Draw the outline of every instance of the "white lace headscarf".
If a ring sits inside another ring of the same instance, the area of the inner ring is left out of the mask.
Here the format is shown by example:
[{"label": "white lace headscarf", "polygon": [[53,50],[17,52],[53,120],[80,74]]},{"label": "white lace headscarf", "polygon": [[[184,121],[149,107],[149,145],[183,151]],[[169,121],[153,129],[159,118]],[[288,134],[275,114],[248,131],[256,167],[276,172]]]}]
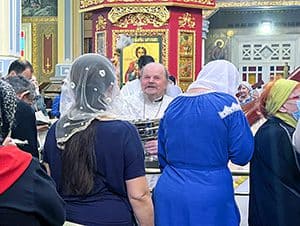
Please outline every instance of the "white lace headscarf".
[{"label": "white lace headscarf", "polygon": [[187,91],[194,88],[207,88],[219,92],[223,92],[235,96],[239,84],[240,79],[240,75],[236,67],[231,63],[225,60],[216,60],[212,61],[205,65],[198,75],[197,79],[189,86]]},{"label": "white lace headscarf", "polygon": [[65,81],[61,98],[62,99],[61,103],[68,103],[64,110],[60,119],[57,121],[56,132],[57,143],[60,148],[63,148],[68,139],[76,133],[86,129],[94,119],[105,120],[110,120],[122,118],[122,110],[118,107],[121,103],[115,104],[115,100],[119,93],[119,89],[115,75],[115,71],[111,62],[104,56],[96,54],[86,54],[77,58],[72,64],[70,72]]}]

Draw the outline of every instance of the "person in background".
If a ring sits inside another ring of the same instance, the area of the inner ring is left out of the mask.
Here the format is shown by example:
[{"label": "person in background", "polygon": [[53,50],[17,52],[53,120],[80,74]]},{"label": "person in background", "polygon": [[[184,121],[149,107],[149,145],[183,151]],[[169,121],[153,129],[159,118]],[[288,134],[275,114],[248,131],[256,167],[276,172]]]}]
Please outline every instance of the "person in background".
[{"label": "person in background", "polygon": [[21,149],[32,154],[33,157],[39,158],[38,146],[37,131],[35,114],[33,109],[31,105],[34,101],[35,95],[34,87],[32,83],[22,75],[13,76],[7,77],[6,81],[13,87],[17,96],[17,106],[15,114],[15,121],[13,125],[12,130],[11,136],[27,143],[18,145]]},{"label": "person in background", "polygon": [[172,75],[170,75],[169,78],[169,82],[166,92],[168,95],[175,98],[177,96],[182,93],[182,91],[180,87],[176,85],[176,78]]},{"label": "person in background", "polygon": [[60,104],[61,94],[58,94],[54,99],[52,105],[51,112],[51,116],[56,118],[60,118]]},{"label": "person in background", "polygon": [[[10,65],[8,69],[8,73],[6,77],[15,76],[21,74],[25,71],[26,67],[25,62],[20,60],[17,60],[13,61]],[[30,78],[32,77],[28,78],[28,79],[32,79]]]},{"label": "person in background", "polygon": [[148,55],[142,55],[138,60],[137,62],[138,66],[138,79],[136,79],[132,81],[127,82],[122,88],[120,92],[122,96],[126,97],[129,96],[137,94],[141,92],[140,72],[140,71],[146,64],[154,62],[154,58],[152,56]]},{"label": "person in background", "polygon": [[27,79],[34,85],[35,89],[35,98],[32,107],[33,107],[35,111],[42,111],[42,112],[45,116],[49,116],[46,109],[46,105],[45,105],[43,96],[40,93],[38,83],[36,77],[33,75],[34,71],[32,64],[29,61],[25,60],[21,60],[19,59],[14,61],[10,64],[8,71],[8,76],[7,74],[6,78],[12,77],[17,75],[21,75],[25,77]]},{"label": "person in background", "polygon": [[163,226],[170,225],[174,226],[191,225],[215,225],[238,226],[240,222],[240,214],[234,198],[233,180],[228,165],[229,160],[238,165],[245,165],[250,161],[253,151],[253,137],[248,122],[239,104],[234,96],[239,83],[239,72],[233,64],[224,60],[216,60],[205,65],[199,74],[196,81],[189,86],[187,92],[175,98],[169,105],[160,123],[158,135],[158,156],[162,173],[154,190],[155,226]]},{"label": "person in background", "polygon": [[34,85],[35,89],[35,98],[33,107],[36,112],[41,111],[44,115],[44,116],[48,117],[48,113],[46,109],[46,105],[43,97],[40,92],[39,87],[38,80],[37,82],[36,76],[32,75],[32,79],[31,77],[30,82]]},{"label": "person in background", "polygon": [[300,154],[293,149],[292,140],[292,135],[295,130],[300,114],[299,102],[300,92],[300,84],[292,80],[279,79],[271,82],[265,86],[260,98],[260,112],[264,115],[267,120],[258,130],[255,135],[255,148],[253,157],[250,163],[250,186],[249,209],[249,226],[265,226],[269,225],[276,226],[293,226],[299,224],[294,219],[299,219],[300,213],[300,169],[299,164],[300,158]]},{"label": "person in background", "polygon": [[65,206],[63,201],[57,193],[54,182],[40,166],[39,162],[28,153],[21,151],[16,145],[15,140],[8,136],[13,123],[16,106],[16,99],[14,91],[12,87],[4,81],[0,80],[0,110],[1,114],[0,121],[0,158],[0,216],[1,226],[22,225],[27,226],[31,225],[40,226],[45,226],[49,225],[56,226],[63,225],[65,218]]},{"label": "person in background", "polygon": [[56,183],[58,191],[66,202],[67,206],[67,220],[84,225],[101,225],[132,226],[136,218],[140,226],[153,226],[153,207],[150,193],[145,176],[143,148],[136,129],[133,125],[126,121],[119,120],[124,112],[119,112],[114,100],[119,92],[113,65],[106,57],[96,54],[86,54],[77,58],[72,64],[70,73],[64,84],[65,89],[69,89],[64,95],[69,92],[72,104],[65,112],[61,112],[61,117],[50,129],[47,135],[44,147],[44,160],[48,169]]},{"label": "person in background", "polygon": [[254,100],[254,97],[252,95],[252,91],[253,91],[251,86],[248,82],[244,81],[243,82],[242,81],[238,87],[238,91],[237,96],[239,101],[241,105],[244,105]]}]

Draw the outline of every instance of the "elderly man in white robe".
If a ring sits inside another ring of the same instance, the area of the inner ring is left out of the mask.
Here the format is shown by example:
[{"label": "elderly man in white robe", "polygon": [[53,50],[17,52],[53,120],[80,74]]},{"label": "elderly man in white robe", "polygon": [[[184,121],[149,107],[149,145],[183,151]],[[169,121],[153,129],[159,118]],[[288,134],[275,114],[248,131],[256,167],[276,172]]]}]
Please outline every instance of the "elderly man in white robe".
[{"label": "elderly man in white robe", "polygon": [[[168,83],[168,74],[166,69],[162,64],[153,62],[146,65],[142,68],[140,82],[141,80],[141,92],[139,92],[135,95],[133,95],[126,97],[126,100],[136,120],[147,120],[158,119],[162,118],[164,112],[173,98],[169,96],[165,95]],[[144,146],[146,153],[152,155],[156,155],[158,146],[157,144],[157,140],[150,140],[145,143]]]}]

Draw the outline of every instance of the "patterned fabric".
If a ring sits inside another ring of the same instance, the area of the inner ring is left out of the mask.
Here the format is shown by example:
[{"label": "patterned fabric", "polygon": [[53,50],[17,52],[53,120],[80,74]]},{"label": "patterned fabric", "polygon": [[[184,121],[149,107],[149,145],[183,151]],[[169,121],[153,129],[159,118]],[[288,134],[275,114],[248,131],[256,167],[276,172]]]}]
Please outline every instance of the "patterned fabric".
[{"label": "patterned fabric", "polygon": [[2,141],[7,135],[10,130],[14,120],[14,118],[16,107],[16,95],[13,88],[6,82],[2,80],[0,80],[0,108],[1,112],[0,117],[0,141],[2,144]]},{"label": "patterned fabric", "polygon": [[114,101],[119,93],[119,90],[113,66],[109,60],[103,56],[96,54],[86,54],[79,57],[73,62],[70,73],[65,80],[65,84],[63,86],[61,97],[61,105],[67,101],[71,103],[68,109],[64,109],[65,112],[61,112],[61,117],[58,121],[56,129],[56,136],[58,144],[62,149],[65,142],[76,133],[87,128],[94,119],[105,120],[120,118],[119,114],[122,114],[115,105]]}]

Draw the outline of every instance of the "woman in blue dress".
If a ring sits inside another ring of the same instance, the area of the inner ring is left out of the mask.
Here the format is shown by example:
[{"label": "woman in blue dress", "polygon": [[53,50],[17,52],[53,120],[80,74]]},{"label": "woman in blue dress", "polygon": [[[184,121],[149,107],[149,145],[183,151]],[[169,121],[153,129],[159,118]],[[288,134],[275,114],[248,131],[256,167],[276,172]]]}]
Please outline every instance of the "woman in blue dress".
[{"label": "woman in blue dress", "polygon": [[161,121],[159,131],[159,160],[162,172],[154,191],[155,221],[156,226],[191,226],[195,225],[208,226],[238,226],[240,221],[240,214],[234,199],[234,193],[232,176],[228,166],[229,160],[238,165],[246,165],[252,157],[253,149],[253,137],[247,120],[234,96],[239,83],[239,74],[235,66],[226,60],[216,60],[207,64],[200,73],[196,81],[189,86],[187,93],[172,100]]}]

